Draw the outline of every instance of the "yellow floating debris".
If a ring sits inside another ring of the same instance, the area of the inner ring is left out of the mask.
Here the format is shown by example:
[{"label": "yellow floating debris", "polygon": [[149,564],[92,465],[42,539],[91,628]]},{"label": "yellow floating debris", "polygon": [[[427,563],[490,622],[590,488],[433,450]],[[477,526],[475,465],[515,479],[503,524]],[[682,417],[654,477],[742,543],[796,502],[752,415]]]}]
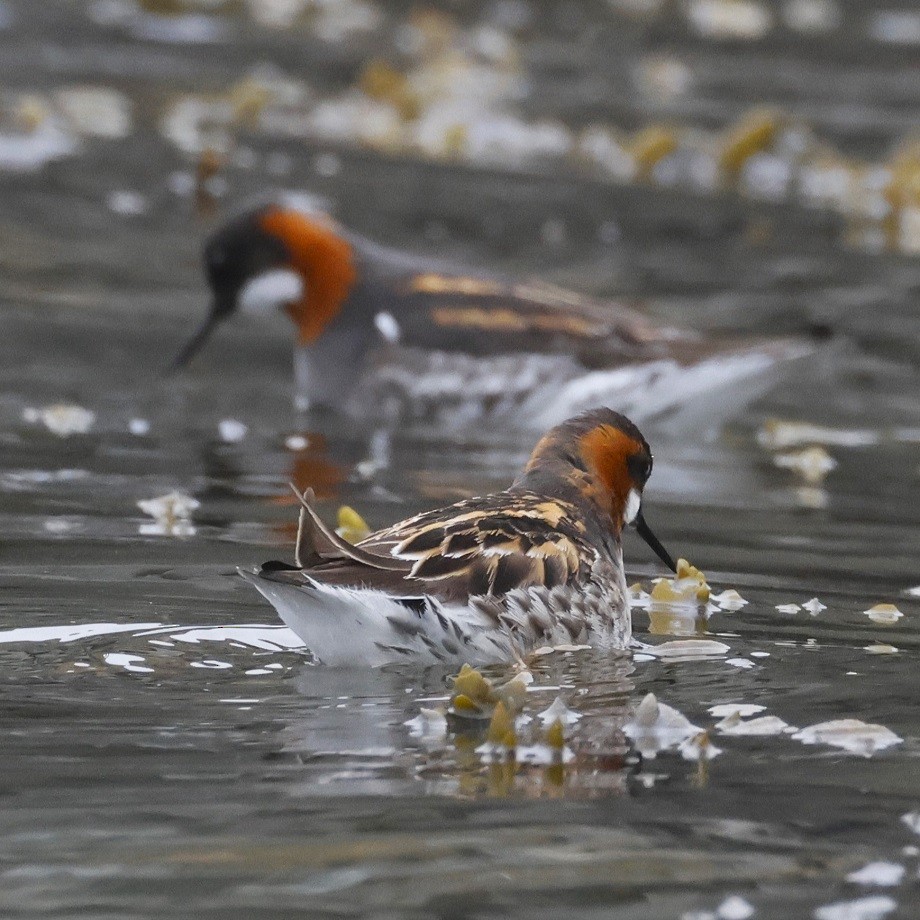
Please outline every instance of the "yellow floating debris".
[{"label": "yellow floating debris", "polygon": [[263,81],[251,75],[244,78],[231,87],[228,98],[233,111],[234,119],[237,123],[249,126],[254,126],[263,110],[271,100],[272,96],[271,88]]},{"label": "yellow floating debris", "polygon": [[464,694],[458,694],[451,699],[451,703],[454,710],[459,712],[480,713],[480,708],[471,698]]},{"label": "yellow floating debris", "polygon": [[545,738],[547,745],[555,750],[562,750],[565,744],[564,729],[561,719],[556,719],[547,729]]},{"label": "yellow floating debris", "polygon": [[520,712],[524,707],[527,695],[527,685],[524,680],[519,677],[510,681],[501,687],[495,688],[494,693],[504,704],[511,712]]},{"label": "yellow floating debris", "polygon": [[452,678],[456,694],[462,694],[477,702],[485,702],[493,704],[497,701],[490,681],[483,677],[481,673],[468,664],[464,664],[459,674]]},{"label": "yellow floating debris", "polygon": [[889,244],[907,253],[916,254],[920,253],[920,139],[912,138],[898,149],[890,164],[891,179],[884,191],[885,199],[890,208],[885,224]]},{"label": "yellow floating debris", "polygon": [[723,140],[719,154],[719,167],[727,177],[732,179],[736,178],[745,163],[751,156],[768,148],[775,140],[780,124],[780,116],[776,110],[758,108],[749,112],[735,125],[729,128]]},{"label": "yellow floating debris", "polygon": [[487,742],[498,745],[502,745],[508,748],[515,748],[517,744],[514,722],[510,712],[503,702],[499,701],[495,707],[487,734]]},{"label": "yellow floating debris", "polygon": [[676,132],[671,128],[663,126],[652,125],[637,132],[630,140],[627,145],[628,151],[635,161],[637,169],[637,179],[648,179],[655,165],[666,156],[672,153],[677,149],[678,143]]},{"label": "yellow floating debris", "polygon": [[336,533],[350,543],[356,544],[367,537],[370,533],[370,527],[359,513],[350,506],[342,505],[338,511]]},{"label": "yellow floating debris", "polygon": [[682,557],[677,564],[677,576],[673,579],[656,579],[653,589],[650,595],[652,602],[663,603],[688,603],[693,602],[704,603],[708,602],[710,595],[710,588],[702,572]]},{"label": "yellow floating debris", "polygon": [[397,109],[404,120],[413,120],[419,116],[420,104],[418,97],[412,91],[407,77],[386,61],[379,59],[369,62],[360,76],[359,87],[367,96],[376,101],[389,103]]}]

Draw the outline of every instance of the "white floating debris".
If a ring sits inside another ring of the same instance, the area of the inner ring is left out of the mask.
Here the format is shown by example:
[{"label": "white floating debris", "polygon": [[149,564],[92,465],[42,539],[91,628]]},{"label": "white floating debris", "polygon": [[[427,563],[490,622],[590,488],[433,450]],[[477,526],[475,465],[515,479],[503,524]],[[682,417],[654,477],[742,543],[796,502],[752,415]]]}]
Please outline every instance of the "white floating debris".
[{"label": "white floating debris", "polygon": [[783,8],[783,17],[789,28],[800,33],[814,35],[828,32],[840,26],[842,15],[837,0],[787,0]]},{"label": "white floating debris", "polygon": [[131,434],[138,437],[145,436],[150,432],[151,426],[150,422],[146,419],[140,418],[134,418],[129,421],[128,429]]},{"label": "white floating debris", "polygon": [[787,197],[793,177],[793,164],[783,156],[772,153],[760,152],[748,156],[741,167],[739,178],[739,188],[748,196],[765,200],[781,201]]},{"label": "white floating debris", "polygon": [[678,751],[684,759],[695,762],[711,760],[722,753],[721,749],[712,744],[707,731],[701,731],[693,736],[682,741],[678,746]]},{"label": "white floating debris", "polygon": [[545,728],[557,721],[565,728],[575,724],[582,718],[581,714],[574,711],[568,708],[560,696],[557,696],[553,703],[546,709],[539,713],[538,716]]},{"label": "white floating debris", "polygon": [[805,602],[801,605],[803,610],[816,617],[819,613],[828,608],[816,596],[808,601]]},{"label": "white floating debris", "polygon": [[95,413],[80,406],[61,403],[38,409],[34,408],[27,408],[23,410],[23,420],[31,424],[42,424],[51,432],[61,437],[67,437],[71,435],[88,433],[96,421]]},{"label": "white floating debris", "polygon": [[713,640],[687,639],[683,640],[675,640],[647,647],[645,651],[658,658],[668,660],[702,660],[720,657],[730,651],[730,647],[724,643]]},{"label": "white floating debris", "polygon": [[139,673],[153,673],[154,669],[143,665],[136,664],[136,662],[144,662],[145,660],[142,656],[119,653],[108,653],[104,655],[104,661],[108,664],[115,666],[119,666],[130,672]]},{"label": "white floating debris", "polygon": [[212,659],[208,659],[198,662],[191,662],[190,666],[194,668],[205,669],[223,670],[232,668],[232,664],[223,661]]},{"label": "white floating debris", "polygon": [[231,444],[241,442],[248,434],[248,426],[240,421],[233,419],[224,419],[219,422],[218,427],[218,432],[221,440]]},{"label": "white floating debris", "polygon": [[840,902],[820,907],[814,913],[815,920],[880,920],[897,907],[897,903],[890,897],[878,895],[847,902]]},{"label": "white floating debris", "polygon": [[0,126],[0,168],[20,172],[30,172],[38,170],[50,162],[73,154],[80,149],[79,139],[60,119],[51,115],[45,100],[40,97],[25,96],[20,99],[14,117],[14,124]]},{"label": "white floating debris", "polygon": [[725,663],[733,667],[741,669],[749,669],[754,667],[756,663],[744,658],[730,658],[732,659],[727,659]]},{"label": "white floating debris", "polygon": [[791,604],[776,605],[775,609],[780,613],[789,614],[795,614],[801,611],[802,608],[798,604],[790,603]]},{"label": "white floating debris", "polygon": [[795,730],[790,726],[785,721],[775,716],[763,716],[746,720],[736,715],[730,715],[714,726],[716,730],[725,735],[740,736],[775,736]]},{"label": "white floating debris", "polygon": [[530,657],[535,658],[543,657],[558,653],[572,652],[591,649],[591,645],[583,644],[559,643],[561,644],[550,646],[542,646],[537,648],[530,653]]},{"label": "white floating debris", "polygon": [[870,862],[860,869],[849,873],[846,877],[847,881],[858,885],[885,887],[895,886],[900,884],[905,874],[906,870],[903,865],[882,861]]},{"label": "white floating debris", "polygon": [[139,192],[131,190],[116,190],[107,195],[106,204],[111,211],[122,216],[138,216],[144,214],[148,208],[148,202],[145,196]]},{"label": "white floating debris", "polygon": [[871,446],[880,442],[879,432],[864,429],[860,430],[835,429],[805,422],[771,419],[766,422],[757,433],[757,441],[763,447],[769,450],[782,450],[792,447],[818,444],[828,446],[837,446],[849,448]]},{"label": "white floating debris", "polygon": [[152,499],[138,500],[137,506],[140,510],[154,518],[156,523],[140,525],[140,534],[147,535],[190,536],[195,534],[195,529],[190,520],[191,514],[201,505],[197,500],[183,493],[175,491]]},{"label": "white floating debris", "polygon": [[874,622],[885,625],[892,625],[905,615],[894,604],[888,603],[880,603],[863,612]]},{"label": "white floating debris", "polygon": [[195,192],[197,184],[196,178],[192,173],[185,171],[175,171],[169,175],[167,182],[167,186],[171,193],[179,197],[189,197]]},{"label": "white floating debris", "polygon": [[806,744],[827,744],[868,758],[878,751],[902,743],[903,739],[885,727],[877,724],[867,723],[857,719],[847,718],[817,724],[803,728],[791,737]]},{"label": "white floating debris", "polygon": [[[498,114],[481,116],[470,122],[468,127],[465,148],[466,155],[475,162],[511,166],[521,166],[535,160],[556,158],[568,155],[574,146],[574,139],[569,129],[561,123],[547,120],[528,122],[510,114]],[[565,239],[565,224],[558,220],[549,219],[540,230],[543,241],[549,245],[557,245]]]},{"label": "white floating debris", "polygon": [[901,821],[912,831],[920,836],[920,810],[917,811],[911,812],[905,814],[901,817]]},{"label": "white floating debris", "polygon": [[81,135],[117,140],[128,136],[131,130],[131,103],[123,94],[110,88],[94,86],[75,86],[58,90],[54,97],[58,109],[64,116],[72,128]]},{"label": "white floating debris", "polygon": [[823,447],[815,446],[803,450],[789,453],[778,454],[773,457],[774,464],[778,467],[791,470],[800,476],[807,482],[814,485],[820,484],[826,478],[827,474],[837,467],[837,462]]},{"label": "white floating debris", "polygon": [[313,160],[313,168],[318,175],[325,178],[330,178],[338,174],[342,170],[342,165],[340,157],[333,153],[320,153],[315,156]]},{"label": "white floating debris", "polygon": [[540,234],[542,242],[547,245],[557,247],[563,245],[567,236],[566,224],[561,218],[548,218],[543,224],[540,230]]},{"label": "white floating debris", "polygon": [[547,766],[561,763],[566,764],[571,762],[575,756],[573,751],[567,746],[558,748],[546,743],[541,743],[534,745],[518,746],[515,751],[517,763],[539,766]]},{"label": "white floating debris", "polygon": [[381,311],[376,314],[374,318],[374,323],[377,329],[384,341],[390,344],[394,344],[398,343],[401,337],[401,328],[398,322],[390,312],[386,311]]},{"label": "white floating debris", "polygon": [[640,61],[635,70],[635,81],[641,90],[650,95],[666,100],[685,94],[691,86],[693,78],[692,72],[686,64],[678,59],[663,55],[654,55]]},{"label": "white floating debris", "polygon": [[702,729],[694,725],[675,709],[658,701],[654,693],[649,693],[643,699],[636,710],[634,716],[623,728],[624,733],[634,741],[637,750],[646,758],[654,758],[658,752],[676,747],[685,741],[702,733]]},{"label": "white floating debris", "polygon": [[711,596],[711,600],[723,610],[731,612],[739,610],[750,603],[744,598],[734,589],[726,589],[720,594]]},{"label": "white floating debris", "polygon": [[43,520],[43,526],[46,532],[54,534],[62,534],[76,529],[80,526],[78,524],[65,518],[59,517],[50,517]]},{"label": "white floating debris", "polygon": [[896,654],[900,650],[896,647],[888,644],[881,643],[877,643],[866,646],[863,650],[871,654]]},{"label": "white floating debris", "polygon": [[753,0],[691,0],[685,7],[690,24],[696,32],[704,37],[716,39],[756,40],[765,36],[773,26],[773,14],[769,8]]},{"label": "white floating debris", "polygon": [[827,508],[830,502],[830,496],[827,490],[814,486],[800,486],[794,490],[794,494],[799,504],[803,507],[815,510],[821,510]]},{"label": "white floating debris", "polygon": [[631,151],[627,147],[625,142],[606,126],[590,126],[581,135],[578,142],[578,151],[581,156],[605,170],[615,179],[625,182],[632,181],[637,173],[637,162]]},{"label": "white floating debris", "polygon": [[444,711],[440,709],[421,708],[418,716],[404,723],[409,730],[410,735],[425,742],[439,741],[447,735],[447,721]]},{"label": "white floating debris", "polygon": [[285,447],[290,450],[295,451],[305,450],[309,445],[309,440],[305,436],[299,435],[290,435],[285,440]]},{"label": "white floating debris", "polygon": [[755,914],[755,909],[750,903],[740,896],[732,895],[727,898],[721,903],[717,909],[717,914],[718,920],[747,920]]},{"label": "white floating debris", "polygon": [[201,504],[192,497],[178,491],[174,491],[156,498],[137,501],[137,506],[145,513],[156,518],[188,518]]},{"label": "white floating debris", "polygon": [[898,45],[920,45],[920,13],[914,10],[901,9],[899,10],[883,10],[871,12],[869,20],[869,31],[871,36],[879,42]]},{"label": "white floating debris", "polygon": [[762,705],[755,704],[733,703],[719,704],[709,707],[709,713],[715,717],[727,717],[736,715],[740,718],[744,718],[765,711],[766,707]]},{"label": "white floating debris", "polygon": [[631,606],[639,608],[646,608],[650,602],[650,594],[644,590],[643,586],[639,582],[628,587],[628,599]]}]

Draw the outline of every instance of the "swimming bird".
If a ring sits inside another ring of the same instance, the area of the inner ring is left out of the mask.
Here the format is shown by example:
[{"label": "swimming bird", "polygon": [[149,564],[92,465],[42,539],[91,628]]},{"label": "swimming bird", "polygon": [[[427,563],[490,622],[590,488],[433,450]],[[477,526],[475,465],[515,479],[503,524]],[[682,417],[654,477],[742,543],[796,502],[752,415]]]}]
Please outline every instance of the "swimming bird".
[{"label": "swimming bird", "polygon": [[385,247],[343,227],[327,216],[269,203],[236,216],[217,229],[206,243],[203,259],[212,296],[210,313],[175,361],[177,368],[188,364],[217,326],[236,313],[265,314],[284,310],[295,325],[296,406],[302,410],[320,405],[357,418],[464,424],[492,418],[506,425],[542,430],[596,404],[612,405],[640,422],[680,413],[687,424],[725,414],[760,394],[772,381],[773,368],[811,351],[811,344],[789,339],[730,341],[706,339],[688,330],[656,324],[621,303],[594,299],[544,283],[472,275],[435,261]]},{"label": "swimming bird", "polygon": [[241,573],[275,607],[281,618],[322,662],[331,665],[381,665],[399,661],[484,663],[511,660],[541,645],[584,643],[609,651],[626,648],[632,632],[622,556],[622,532],[631,525],[673,572],[675,563],[646,523],[640,503],[654,461],[648,443],[631,420],[607,408],[592,410],[552,428],[538,443],[520,475],[507,490],[425,512],[374,533],[353,547],[325,525],[312,506],[311,495],[303,496],[295,566],[274,562]]}]

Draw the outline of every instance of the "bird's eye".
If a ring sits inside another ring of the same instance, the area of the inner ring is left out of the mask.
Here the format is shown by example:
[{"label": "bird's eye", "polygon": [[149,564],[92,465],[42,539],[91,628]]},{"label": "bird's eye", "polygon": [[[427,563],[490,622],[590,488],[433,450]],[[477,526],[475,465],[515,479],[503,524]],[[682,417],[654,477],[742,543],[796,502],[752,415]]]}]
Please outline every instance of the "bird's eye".
[{"label": "bird's eye", "polygon": [[651,474],[652,464],[652,459],[650,455],[642,453],[636,453],[629,457],[627,463],[628,469],[633,481],[643,487]]}]

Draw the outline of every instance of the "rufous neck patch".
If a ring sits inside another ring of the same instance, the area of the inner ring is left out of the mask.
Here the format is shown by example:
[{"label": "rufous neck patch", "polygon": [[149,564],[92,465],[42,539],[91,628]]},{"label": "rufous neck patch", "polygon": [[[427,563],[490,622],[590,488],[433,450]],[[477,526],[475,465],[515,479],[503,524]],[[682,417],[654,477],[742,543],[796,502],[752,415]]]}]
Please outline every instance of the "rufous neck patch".
[{"label": "rufous neck patch", "polygon": [[260,223],[263,230],[281,239],[289,249],[293,268],[303,275],[306,283],[303,298],[287,307],[287,312],[298,328],[300,344],[314,343],[339,313],[358,276],[351,246],[320,220],[310,218],[294,211],[272,207],[261,216]]},{"label": "rufous neck patch", "polygon": [[608,425],[601,425],[588,432],[580,438],[580,446],[582,457],[599,482],[600,486],[609,494],[611,514],[619,526],[622,521],[630,491],[636,488],[629,471],[627,463],[629,457],[642,449],[640,444],[627,434],[615,427]]}]

